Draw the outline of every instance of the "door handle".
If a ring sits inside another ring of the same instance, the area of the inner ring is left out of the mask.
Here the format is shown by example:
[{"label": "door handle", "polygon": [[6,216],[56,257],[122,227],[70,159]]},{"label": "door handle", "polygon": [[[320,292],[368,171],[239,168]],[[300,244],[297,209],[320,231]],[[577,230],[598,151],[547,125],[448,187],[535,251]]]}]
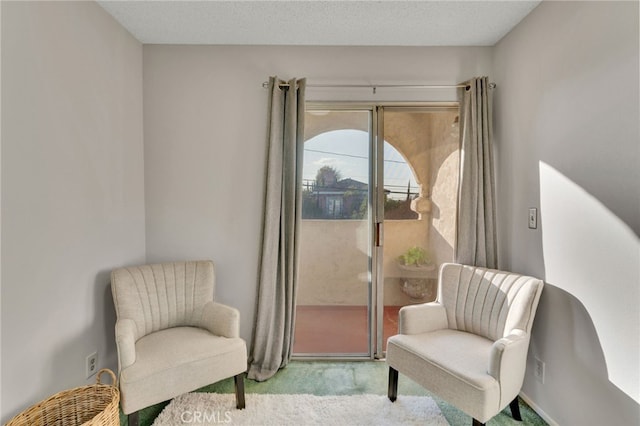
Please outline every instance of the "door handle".
[{"label": "door handle", "polygon": [[383,223],[381,222],[376,222],[375,239],[375,246],[378,247],[382,247],[383,235]]}]

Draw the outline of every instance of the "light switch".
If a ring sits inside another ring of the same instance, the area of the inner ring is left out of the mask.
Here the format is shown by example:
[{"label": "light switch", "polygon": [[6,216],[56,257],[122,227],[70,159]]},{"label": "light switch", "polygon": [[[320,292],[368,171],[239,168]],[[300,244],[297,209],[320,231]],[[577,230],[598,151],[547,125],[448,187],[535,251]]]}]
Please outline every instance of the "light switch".
[{"label": "light switch", "polygon": [[537,209],[535,208],[530,208],[529,210],[528,221],[529,225],[527,226],[531,229],[537,229]]}]

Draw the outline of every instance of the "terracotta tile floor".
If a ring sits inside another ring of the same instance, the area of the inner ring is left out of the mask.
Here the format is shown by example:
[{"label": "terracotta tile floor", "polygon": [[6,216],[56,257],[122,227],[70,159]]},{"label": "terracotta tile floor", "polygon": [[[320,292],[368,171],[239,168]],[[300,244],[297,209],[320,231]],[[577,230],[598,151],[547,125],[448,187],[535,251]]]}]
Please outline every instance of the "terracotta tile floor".
[{"label": "terracotta tile floor", "polygon": [[[294,338],[293,353],[297,355],[306,354],[368,354],[367,306],[312,306],[306,305],[297,307],[296,316],[296,326]],[[388,337],[397,333],[399,306],[384,306],[383,334],[385,345]]]}]

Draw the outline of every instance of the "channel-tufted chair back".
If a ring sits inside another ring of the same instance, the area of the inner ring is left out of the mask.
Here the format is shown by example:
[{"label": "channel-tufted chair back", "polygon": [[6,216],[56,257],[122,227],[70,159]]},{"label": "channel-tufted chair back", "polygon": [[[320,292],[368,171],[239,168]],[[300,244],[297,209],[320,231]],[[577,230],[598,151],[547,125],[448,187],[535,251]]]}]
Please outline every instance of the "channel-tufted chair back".
[{"label": "channel-tufted chair back", "polygon": [[495,341],[510,334],[512,330],[517,329],[530,333],[535,311],[543,282],[537,279],[513,273],[457,264],[446,264],[441,268],[437,301],[445,307],[449,328],[472,333]]},{"label": "channel-tufted chair back", "polygon": [[182,326],[197,326],[202,316],[204,304],[213,300],[214,290],[214,270],[212,261],[186,261],[128,267],[114,270],[112,280],[114,300],[118,318],[130,318],[135,322],[138,338],[163,329]]}]

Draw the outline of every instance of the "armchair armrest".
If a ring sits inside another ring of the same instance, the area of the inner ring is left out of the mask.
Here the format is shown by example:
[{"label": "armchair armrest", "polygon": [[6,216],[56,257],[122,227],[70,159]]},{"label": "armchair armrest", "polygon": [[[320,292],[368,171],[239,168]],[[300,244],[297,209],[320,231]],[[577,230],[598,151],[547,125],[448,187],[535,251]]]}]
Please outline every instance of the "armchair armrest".
[{"label": "armchair armrest", "polygon": [[229,306],[214,302],[209,302],[204,305],[200,323],[200,327],[206,329],[215,335],[233,338],[239,337],[239,329],[240,315],[238,310]]},{"label": "armchair armrest", "polygon": [[525,331],[518,329],[514,329],[509,335],[494,342],[490,353],[488,373],[499,382],[501,389],[501,393],[506,400],[500,402],[509,403],[519,392],[523,383],[526,366],[526,361],[529,342],[529,336]]},{"label": "armchair armrest", "polygon": [[437,302],[431,302],[423,304],[404,306],[399,310],[399,333],[408,335],[424,333],[441,329],[445,329],[449,326],[444,306]]},{"label": "armchair armrest", "polygon": [[135,323],[132,319],[118,319],[115,326],[115,335],[118,354],[119,368],[120,371],[125,368],[133,364],[136,360],[135,343],[137,339],[137,329]]}]

